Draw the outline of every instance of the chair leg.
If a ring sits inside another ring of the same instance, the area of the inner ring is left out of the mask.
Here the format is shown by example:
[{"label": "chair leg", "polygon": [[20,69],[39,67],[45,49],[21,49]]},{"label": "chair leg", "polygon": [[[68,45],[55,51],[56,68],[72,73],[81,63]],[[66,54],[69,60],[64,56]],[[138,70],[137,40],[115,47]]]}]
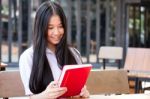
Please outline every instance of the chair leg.
[{"label": "chair leg", "polygon": [[122,68],[121,67],[121,60],[118,60],[119,64],[118,65],[118,69]]},{"label": "chair leg", "polygon": [[0,67],[0,71],[5,71],[7,69],[4,67]]},{"label": "chair leg", "polygon": [[[142,89],[143,93],[147,90],[150,91],[150,86],[149,85],[147,86],[144,85]],[[147,83],[146,81],[145,83]],[[143,80],[143,82],[144,82],[144,81]]]},{"label": "chair leg", "polygon": [[136,78],[135,91],[135,93],[143,93],[142,86],[142,81],[139,80],[139,78]]},{"label": "chair leg", "polygon": [[8,97],[4,97],[3,99],[10,99]]},{"label": "chair leg", "polygon": [[106,60],[104,58],[103,61],[103,69],[105,69]]},{"label": "chair leg", "polygon": [[143,88],[143,92],[147,90],[150,90],[150,87],[145,87],[147,88]]}]

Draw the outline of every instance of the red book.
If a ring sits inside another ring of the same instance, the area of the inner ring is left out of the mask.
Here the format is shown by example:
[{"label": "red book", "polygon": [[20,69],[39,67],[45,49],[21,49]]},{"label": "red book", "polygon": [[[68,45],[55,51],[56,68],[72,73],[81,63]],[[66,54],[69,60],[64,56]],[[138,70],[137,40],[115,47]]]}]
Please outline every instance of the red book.
[{"label": "red book", "polygon": [[78,95],[80,94],[81,90],[84,86],[88,77],[90,71],[92,67],[92,65],[90,64],[81,64],[79,65],[65,65],[62,71],[62,73],[59,79],[59,83],[60,85],[58,86],[63,87],[67,87],[67,92],[60,97],[68,97]]}]

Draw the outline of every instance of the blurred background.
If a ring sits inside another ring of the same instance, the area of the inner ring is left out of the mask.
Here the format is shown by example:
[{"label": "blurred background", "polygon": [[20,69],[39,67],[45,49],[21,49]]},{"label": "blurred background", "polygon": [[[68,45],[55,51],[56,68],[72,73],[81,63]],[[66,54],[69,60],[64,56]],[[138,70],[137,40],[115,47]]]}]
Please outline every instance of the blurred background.
[{"label": "blurred background", "polygon": [[[123,55],[124,59],[123,60],[123,65],[126,53],[126,49],[129,47],[137,47],[150,48],[150,0],[52,0],[59,2],[63,8],[67,17],[68,27],[68,44],[70,44],[77,48],[81,52],[82,58],[84,63],[92,63],[95,67],[100,66],[98,56],[100,46],[119,46],[123,47]],[[41,3],[48,0],[0,0],[0,61],[8,64],[8,67],[18,67],[18,62],[20,54],[27,48],[32,44],[32,31],[34,20],[35,14],[37,9]]]}]

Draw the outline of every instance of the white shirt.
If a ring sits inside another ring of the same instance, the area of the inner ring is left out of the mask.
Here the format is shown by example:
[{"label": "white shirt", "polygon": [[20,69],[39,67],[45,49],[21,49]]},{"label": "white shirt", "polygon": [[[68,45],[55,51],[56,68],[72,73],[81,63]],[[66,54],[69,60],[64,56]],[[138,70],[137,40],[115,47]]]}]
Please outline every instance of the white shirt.
[{"label": "white shirt", "polygon": [[[29,48],[23,52],[21,56],[20,57],[19,64],[19,68],[22,81],[24,86],[26,96],[27,95],[29,95],[34,94],[30,91],[29,86],[29,81],[32,67],[33,59],[33,47],[31,47]],[[58,80],[59,77],[61,73],[61,71],[58,66],[57,60],[55,55],[52,51],[47,48],[46,50],[46,54],[48,61],[50,65],[50,69],[51,68],[54,79],[54,80]]]}]

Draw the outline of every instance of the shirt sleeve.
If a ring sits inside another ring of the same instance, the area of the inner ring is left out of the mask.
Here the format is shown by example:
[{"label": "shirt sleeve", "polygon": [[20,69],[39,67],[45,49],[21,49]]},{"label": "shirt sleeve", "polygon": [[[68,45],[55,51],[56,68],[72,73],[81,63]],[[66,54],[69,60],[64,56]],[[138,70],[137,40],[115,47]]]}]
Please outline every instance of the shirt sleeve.
[{"label": "shirt sleeve", "polygon": [[21,77],[24,87],[25,91],[25,95],[29,95],[34,94],[30,91],[29,86],[29,82],[32,66],[33,56],[33,52],[31,48],[27,49],[20,57],[19,62],[19,68]]}]

